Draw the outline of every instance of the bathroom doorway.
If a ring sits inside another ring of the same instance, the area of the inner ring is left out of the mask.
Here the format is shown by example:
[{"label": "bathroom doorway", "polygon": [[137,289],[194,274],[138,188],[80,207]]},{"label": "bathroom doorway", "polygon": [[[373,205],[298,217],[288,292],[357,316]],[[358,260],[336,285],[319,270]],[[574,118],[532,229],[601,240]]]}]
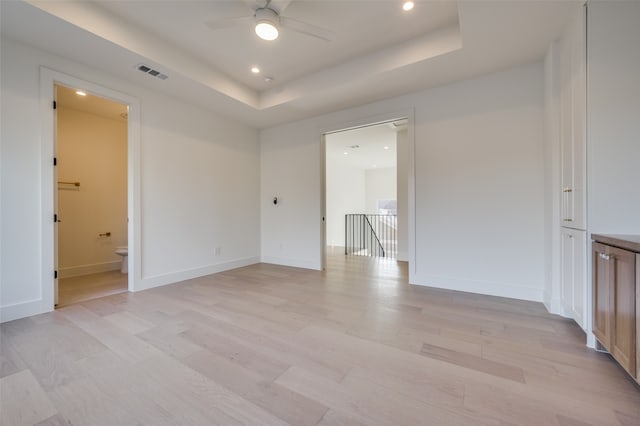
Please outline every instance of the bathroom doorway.
[{"label": "bathroom doorway", "polygon": [[55,301],[57,307],[128,291],[128,106],[75,88],[55,84],[55,138],[56,178],[55,194],[57,235],[55,239],[55,256],[57,263],[57,285]]}]

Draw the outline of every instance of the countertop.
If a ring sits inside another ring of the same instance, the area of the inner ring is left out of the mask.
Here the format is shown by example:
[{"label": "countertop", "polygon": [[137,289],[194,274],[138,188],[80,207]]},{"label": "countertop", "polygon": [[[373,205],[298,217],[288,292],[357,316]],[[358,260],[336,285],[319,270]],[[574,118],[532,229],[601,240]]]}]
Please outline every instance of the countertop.
[{"label": "countertop", "polygon": [[605,244],[617,247],[635,252],[640,254],[640,235],[630,235],[608,234],[592,234],[591,236],[592,240]]}]

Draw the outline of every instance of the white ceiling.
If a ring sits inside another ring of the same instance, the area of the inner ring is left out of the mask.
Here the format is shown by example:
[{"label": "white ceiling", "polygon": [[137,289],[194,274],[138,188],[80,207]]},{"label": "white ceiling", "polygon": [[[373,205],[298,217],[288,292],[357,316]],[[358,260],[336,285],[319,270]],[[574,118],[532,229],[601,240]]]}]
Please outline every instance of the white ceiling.
[{"label": "white ceiling", "polygon": [[365,127],[338,132],[326,135],[326,157],[327,163],[341,164],[348,167],[366,170],[388,168],[397,166],[397,152],[396,148],[397,134],[397,127],[392,123],[383,123]]},{"label": "white ceiling", "polygon": [[[277,6],[287,5],[282,14],[331,30],[336,38],[328,43],[284,28],[275,42],[259,41],[250,25],[214,30],[208,28],[204,22],[251,14],[252,0],[226,0],[210,1],[164,0],[81,1],[1,0],[0,5],[0,31],[6,36],[105,71],[143,86],[179,97],[257,128],[261,128],[453,82],[479,75],[541,60],[550,42],[558,37],[572,10],[580,6],[580,1],[483,1],[417,1],[413,12],[402,12],[400,0],[293,0],[273,0]],[[135,70],[139,63],[144,63],[170,76],[164,82]],[[252,65],[258,65],[265,75],[275,78],[270,84],[249,72]]]},{"label": "white ceiling", "polygon": [[86,96],[81,96],[76,93],[77,89],[67,87],[60,85],[56,85],[56,99],[58,107],[72,109],[97,115],[119,121],[125,121],[127,112],[128,112],[127,106],[86,92]]},{"label": "white ceiling", "polygon": [[[250,23],[214,30],[206,26],[204,22],[251,15],[254,11],[242,1],[191,1],[181,2],[179,8],[173,1],[157,1],[150,9],[149,2],[137,1],[108,1],[100,0],[93,3],[159,38],[165,39],[241,83],[257,91],[262,91],[285,84],[306,75],[344,62],[352,58],[411,39],[428,32],[451,25],[457,25],[458,18],[456,2],[434,2],[415,9],[412,13],[403,12],[397,1],[292,1],[286,8],[283,14],[332,31],[336,38],[329,42],[291,31],[284,28],[278,40],[272,42],[264,41],[256,36]],[[259,76],[253,75],[250,70],[255,64],[260,68],[262,76],[269,76],[274,79],[272,83],[267,83]]]}]

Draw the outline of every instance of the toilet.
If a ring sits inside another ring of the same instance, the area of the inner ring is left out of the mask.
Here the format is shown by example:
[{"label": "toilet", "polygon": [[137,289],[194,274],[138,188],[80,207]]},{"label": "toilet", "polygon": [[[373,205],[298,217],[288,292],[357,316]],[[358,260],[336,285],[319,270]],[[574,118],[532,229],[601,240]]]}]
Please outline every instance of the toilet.
[{"label": "toilet", "polygon": [[124,274],[128,273],[128,247],[126,246],[119,246],[121,247],[116,247],[115,254],[122,256],[122,263],[120,271]]}]

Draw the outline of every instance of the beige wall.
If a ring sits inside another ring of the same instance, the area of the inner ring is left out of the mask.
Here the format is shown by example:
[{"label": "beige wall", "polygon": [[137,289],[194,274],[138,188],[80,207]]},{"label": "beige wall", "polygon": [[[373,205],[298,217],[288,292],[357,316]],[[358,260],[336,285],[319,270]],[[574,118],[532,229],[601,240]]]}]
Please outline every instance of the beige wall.
[{"label": "beige wall", "polygon": [[[127,246],[127,124],[125,120],[107,118],[81,111],[60,107],[57,114],[58,124],[57,155],[58,161],[58,181],[80,182],[80,187],[58,184],[59,241],[58,246],[58,258],[61,277],[80,275],[118,268],[121,258],[113,253],[117,245]],[[112,232],[110,237],[99,237],[100,233]]]}]

